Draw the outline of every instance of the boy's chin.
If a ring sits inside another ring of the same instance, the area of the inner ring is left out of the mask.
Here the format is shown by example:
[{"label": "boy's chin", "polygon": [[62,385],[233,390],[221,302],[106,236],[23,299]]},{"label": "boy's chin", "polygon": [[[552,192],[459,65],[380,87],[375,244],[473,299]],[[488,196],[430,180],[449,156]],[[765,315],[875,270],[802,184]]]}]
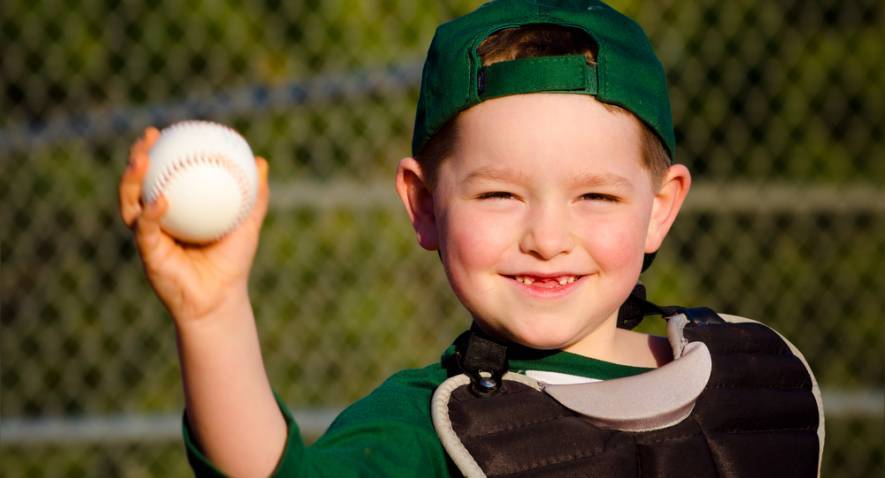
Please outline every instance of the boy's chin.
[{"label": "boy's chin", "polygon": [[512,341],[528,348],[539,350],[560,350],[569,347],[571,341],[548,336],[540,337],[533,337],[519,336]]},{"label": "boy's chin", "polygon": [[539,350],[555,350],[567,348],[575,339],[574,335],[568,331],[555,328],[550,328],[492,327],[486,324],[479,323],[482,329],[501,340],[511,342],[526,347]]}]

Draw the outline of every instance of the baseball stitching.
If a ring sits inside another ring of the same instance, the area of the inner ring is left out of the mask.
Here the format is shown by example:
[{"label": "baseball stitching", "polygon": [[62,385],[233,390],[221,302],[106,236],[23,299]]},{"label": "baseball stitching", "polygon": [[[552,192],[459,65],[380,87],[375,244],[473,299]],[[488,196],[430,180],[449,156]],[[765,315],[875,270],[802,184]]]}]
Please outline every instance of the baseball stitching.
[{"label": "baseball stitching", "polygon": [[164,171],[150,192],[151,197],[154,201],[162,192],[166,186],[179,172],[196,165],[204,164],[220,166],[234,177],[236,183],[238,184],[241,198],[240,208],[233,226],[216,237],[220,237],[240,224],[245,218],[251,207],[248,190],[249,190],[248,180],[242,170],[231,160],[225,156],[215,153],[193,152],[175,160]]}]

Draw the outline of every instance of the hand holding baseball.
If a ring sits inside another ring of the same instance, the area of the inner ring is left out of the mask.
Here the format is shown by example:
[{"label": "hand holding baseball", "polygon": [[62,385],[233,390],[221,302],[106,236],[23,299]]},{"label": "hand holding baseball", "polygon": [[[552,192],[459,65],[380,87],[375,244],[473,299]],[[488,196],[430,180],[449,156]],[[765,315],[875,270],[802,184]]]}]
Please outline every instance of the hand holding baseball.
[{"label": "hand holding baseball", "polygon": [[267,210],[269,192],[267,182],[268,164],[263,158],[254,157],[257,174],[257,192],[250,212],[240,219],[235,228],[212,242],[197,245],[178,241],[162,228],[161,223],[169,205],[161,191],[153,201],[143,201],[143,184],[150,165],[150,151],[161,135],[156,128],[148,128],[140,139],[132,146],[128,166],[122,176],[119,187],[120,214],[125,224],[133,230],[138,250],[151,285],[179,325],[203,318],[232,301],[248,300],[247,291],[248,276],[257,247],[260,229]]}]

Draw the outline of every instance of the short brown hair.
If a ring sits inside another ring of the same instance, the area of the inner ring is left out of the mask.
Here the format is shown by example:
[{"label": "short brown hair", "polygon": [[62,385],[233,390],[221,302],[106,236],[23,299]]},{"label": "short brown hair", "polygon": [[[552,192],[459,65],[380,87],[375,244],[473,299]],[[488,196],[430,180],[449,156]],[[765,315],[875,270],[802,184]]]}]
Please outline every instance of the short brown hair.
[{"label": "short brown hair", "polygon": [[[531,57],[583,54],[589,64],[595,64],[597,46],[591,37],[580,29],[545,24],[505,29],[492,34],[479,45],[477,52],[483,60],[483,67],[499,62]],[[670,164],[669,156],[659,137],[633,113],[616,105],[602,103],[609,111],[628,114],[634,118],[641,126],[642,165],[650,172],[653,186],[658,187]],[[435,184],[437,172],[440,162],[451,153],[452,148],[457,139],[456,116],[431,137],[416,157],[424,172],[426,181],[432,188]]]}]

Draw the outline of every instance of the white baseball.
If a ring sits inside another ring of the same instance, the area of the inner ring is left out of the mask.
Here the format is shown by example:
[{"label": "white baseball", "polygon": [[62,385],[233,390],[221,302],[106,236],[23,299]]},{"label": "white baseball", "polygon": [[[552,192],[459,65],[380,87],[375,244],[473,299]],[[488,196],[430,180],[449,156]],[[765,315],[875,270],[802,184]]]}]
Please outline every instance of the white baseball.
[{"label": "white baseball", "polygon": [[254,157],[250,147],[242,136],[228,126],[206,121],[183,121],[164,128],[149,152],[150,161],[143,184],[143,200],[150,203],[161,195],[165,196],[169,206],[161,221],[161,226],[167,233],[184,242],[201,244],[214,241],[232,230],[247,217],[255,201],[258,181]]}]

